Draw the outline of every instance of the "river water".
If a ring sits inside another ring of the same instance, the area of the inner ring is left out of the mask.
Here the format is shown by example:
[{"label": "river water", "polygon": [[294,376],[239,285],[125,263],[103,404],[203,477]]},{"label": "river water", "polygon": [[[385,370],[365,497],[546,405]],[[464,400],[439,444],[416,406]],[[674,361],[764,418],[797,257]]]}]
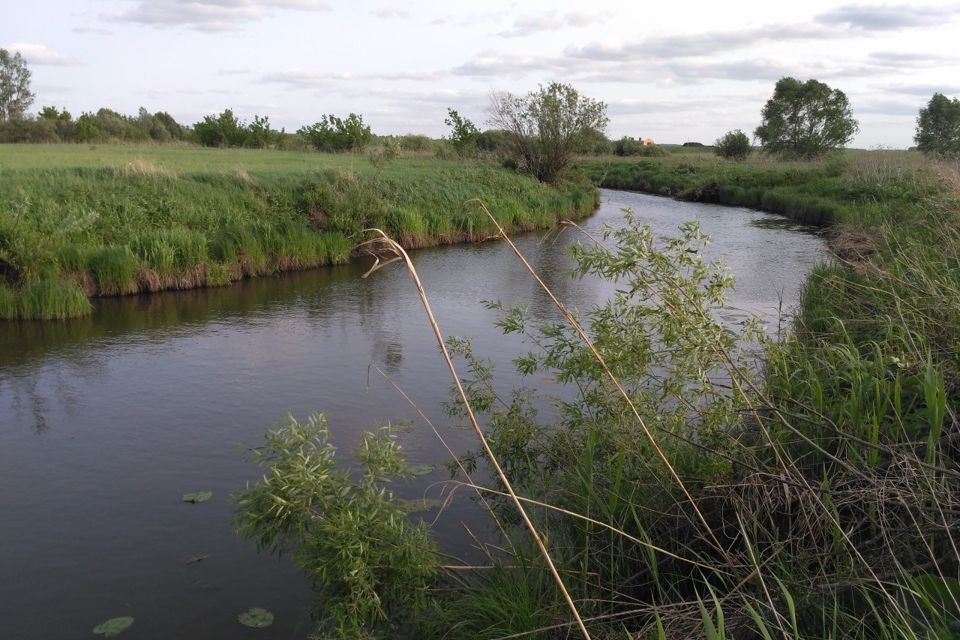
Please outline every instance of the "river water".
[{"label": "river water", "polygon": [[[308,583],[288,561],[271,558],[234,534],[230,494],[260,476],[244,455],[271,424],[318,410],[326,413],[337,444],[349,448],[360,432],[385,421],[417,418],[414,411],[370,365],[380,367],[440,424],[447,425],[439,404],[449,398],[450,382],[408,275],[398,264],[361,279],[366,265],[357,264],[240,282],[228,288],[99,300],[91,318],[61,323],[0,323],[0,637],[16,640],[87,638],[95,625],[116,615],[136,618],[124,639],[304,638],[309,630],[305,615],[312,601]],[[582,225],[589,230],[622,223],[621,207],[629,207],[659,234],[674,234],[679,223],[696,218],[713,240],[705,254],[723,258],[738,280],[724,317],[731,322],[759,313],[775,332],[811,268],[826,257],[824,242],[813,230],[755,211],[686,203],[633,193],[603,190],[600,210]],[[524,345],[493,327],[497,314],[483,307],[483,299],[528,305],[534,317],[557,317],[554,308],[503,242],[422,250],[412,256],[444,333],[472,337],[476,353],[497,363],[499,383],[508,388],[519,380],[508,364]],[[565,248],[579,237],[569,230],[559,235],[525,234],[516,242],[562,301],[582,310],[605,299],[611,289],[603,283],[567,277],[572,263]],[[443,465],[448,457],[434,435],[417,422],[402,438],[411,462]],[[436,524],[446,547],[459,549],[460,521],[476,516],[467,501],[454,504]],[[268,633],[239,626],[236,615],[255,605],[273,611],[277,619]],[[443,434],[454,451],[474,447],[468,431],[447,429]],[[441,469],[403,490],[421,496],[446,475]],[[213,490],[210,501],[194,505],[181,502],[183,492]]]}]

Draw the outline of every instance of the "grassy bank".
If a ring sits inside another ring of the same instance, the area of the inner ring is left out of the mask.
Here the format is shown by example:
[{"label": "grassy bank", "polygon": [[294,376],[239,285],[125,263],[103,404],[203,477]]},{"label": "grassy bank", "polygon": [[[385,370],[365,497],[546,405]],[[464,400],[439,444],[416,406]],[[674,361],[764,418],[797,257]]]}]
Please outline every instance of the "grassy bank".
[{"label": "grassy bank", "polygon": [[476,163],[404,158],[376,165],[365,157],[308,153],[158,147],[45,145],[2,145],[0,157],[0,318],[67,318],[89,313],[89,297],[224,285],[244,277],[347,261],[364,228],[380,227],[410,248],[481,240],[492,234],[493,226],[470,200],[481,199],[509,229],[518,231],[549,227],[561,219],[587,216],[598,204],[595,189],[586,183],[554,189],[497,167]]},{"label": "grassy bank", "polygon": [[[502,535],[483,568],[444,573],[429,539],[409,537],[417,553],[418,573],[402,559],[384,567],[381,556],[397,547],[357,536],[353,561],[364,573],[363,589],[337,574],[320,574],[313,568],[343,557],[313,542],[311,494],[288,491],[269,474],[243,501],[240,518],[255,525],[246,535],[282,538],[316,582],[322,601],[347,594],[365,615],[319,615],[318,630],[346,624],[359,631],[395,632],[397,621],[418,628],[417,636],[447,638],[674,638],[923,640],[954,638],[960,625],[960,418],[960,174],[907,154],[861,154],[826,163],[729,165],[709,158],[603,164],[604,185],[657,191],[651,185],[670,185],[670,194],[706,202],[730,193],[757,193],[761,207],[775,193],[792,203],[782,213],[830,224],[839,260],[813,271],[801,299],[793,330],[782,342],[764,341],[748,329],[738,336],[715,320],[731,281],[724,269],[703,263],[698,252],[704,241],[695,225],[684,225],[674,240],[664,243],[633,217],[601,247],[587,240],[576,252],[580,272],[618,281],[618,296],[579,317],[594,346],[588,347],[573,322],[536,322],[522,309],[502,309],[501,328],[527,337],[531,350],[514,360],[532,387],[502,394],[490,365],[463,340],[451,340],[466,390],[449,408],[466,419],[472,406],[488,444],[455,460],[459,480],[494,460],[510,479],[479,488]],[[282,463],[312,456],[312,437],[295,424],[272,435],[274,468],[285,482]],[[574,397],[556,401],[552,417],[538,409],[537,379],[571,382]],[[558,570],[554,576],[521,520],[509,492],[519,495]],[[295,527],[273,515],[271,501],[296,503]],[[340,477],[345,492],[365,490],[372,471],[360,481]],[[344,525],[335,531],[352,542],[355,535]],[[404,466],[395,461],[392,476],[403,477]],[[830,216],[805,218],[820,207]],[[573,607],[585,622],[579,633]]]},{"label": "grassy bank", "polygon": [[602,187],[639,191],[690,201],[745,207],[783,215],[804,223],[824,225],[839,223],[875,226],[917,216],[926,199],[938,192],[937,180],[924,156],[913,152],[870,151],[866,152],[850,152],[817,162],[784,162],[762,157],[739,163],[725,161],[705,152],[672,154],[663,158],[632,160],[613,158],[583,160],[582,165],[591,178]]}]

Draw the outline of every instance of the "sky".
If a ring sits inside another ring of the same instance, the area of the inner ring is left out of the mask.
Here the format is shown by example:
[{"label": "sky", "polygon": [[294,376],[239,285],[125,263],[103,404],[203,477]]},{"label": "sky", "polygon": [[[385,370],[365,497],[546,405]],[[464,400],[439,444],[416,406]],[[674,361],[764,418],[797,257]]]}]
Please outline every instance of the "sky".
[{"label": "sky", "polygon": [[319,120],[323,114],[359,113],[378,135],[417,133],[438,137],[449,132],[443,121],[450,106],[484,129],[491,92],[525,93],[551,81],[570,83],[585,95],[608,103],[609,137],[651,137],[661,143],[711,142],[730,129],[753,131],[779,77],[815,78],[845,92],[861,128],[851,146],[899,148],[911,146],[917,112],[937,92],[960,97],[960,2],[853,3],[812,0],[797,2],[592,0],[588,2],[546,1],[292,0],[5,0],[0,11],[0,47],[21,52],[32,72],[35,112],[45,105],[65,107],[75,115],[105,107],[134,115],[139,107],[168,112],[186,125],[229,107],[245,121],[257,114],[290,131]]}]

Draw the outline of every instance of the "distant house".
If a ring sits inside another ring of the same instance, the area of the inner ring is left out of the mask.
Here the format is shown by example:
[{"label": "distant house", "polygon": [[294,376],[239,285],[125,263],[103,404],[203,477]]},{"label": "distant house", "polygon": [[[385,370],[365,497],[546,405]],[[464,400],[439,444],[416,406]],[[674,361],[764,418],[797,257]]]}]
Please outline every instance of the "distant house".
[{"label": "distant house", "polygon": [[645,146],[650,146],[655,145],[655,141],[651,138],[650,137],[646,137],[641,140],[641,144]]}]

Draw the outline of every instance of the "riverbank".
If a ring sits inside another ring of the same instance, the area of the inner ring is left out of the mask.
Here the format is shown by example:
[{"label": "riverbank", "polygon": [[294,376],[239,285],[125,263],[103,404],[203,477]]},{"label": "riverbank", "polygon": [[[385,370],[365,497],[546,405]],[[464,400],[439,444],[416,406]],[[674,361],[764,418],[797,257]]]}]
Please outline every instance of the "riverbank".
[{"label": "riverbank", "polygon": [[243,278],[348,261],[365,228],[380,227],[409,248],[481,241],[495,233],[493,225],[471,200],[481,199],[507,229],[516,232],[550,227],[561,220],[581,218],[594,211],[599,200],[595,187],[584,183],[555,188],[488,164],[413,158],[374,162],[365,157],[311,153],[133,146],[0,145],[0,272],[0,318],[66,318],[90,313],[89,297],[226,285]]},{"label": "riverbank", "polygon": [[[503,327],[537,336],[541,350],[520,359],[526,372],[572,380],[588,392],[565,404],[559,425],[534,425],[528,419],[491,419],[489,438],[501,466],[515,470],[510,479],[519,494],[537,498],[537,525],[550,534],[550,553],[593,637],[624,631],[635,637],[948,638],[960,621],[959,559],[951,532],[960,526],[960,312],[960,174],[957,167],[903,152],[859,152],[816,163],[777,163],[762,159],[737,165],[706,156],[620,161],[585,161],[582,165],[601,186],[656,193],[682,200],[749,207],[828,227],[837,261],[817,267],[808,279],[786,339],[768,343],[758,368],[709,318],[720,310],[713,295],[724,279],[694,262],[696,234],[655,251],[643,229],[619,236],[615,253],[582,253],[582,271],[620,278],[620,290],[638,296],[647,319],[639,322],[623,299],[597,311],[584,322],[615,374],[596,370],[595,358],[571,328],[526,326],[521,315],[508,315]],[[444,623],[470,629],[458,637],[483,638],[573,626],[567,602],[532,545],[516,553],[524,572],[501,570],[484,573],[459,594]],[[592,392],[615,375],[628,391]],[[723,372],[721,386],[705,380],[703,371]],[[671,354],[661,361],[651,342]],[[524,416],[523,406],[510,406],[510,415]]]}]

